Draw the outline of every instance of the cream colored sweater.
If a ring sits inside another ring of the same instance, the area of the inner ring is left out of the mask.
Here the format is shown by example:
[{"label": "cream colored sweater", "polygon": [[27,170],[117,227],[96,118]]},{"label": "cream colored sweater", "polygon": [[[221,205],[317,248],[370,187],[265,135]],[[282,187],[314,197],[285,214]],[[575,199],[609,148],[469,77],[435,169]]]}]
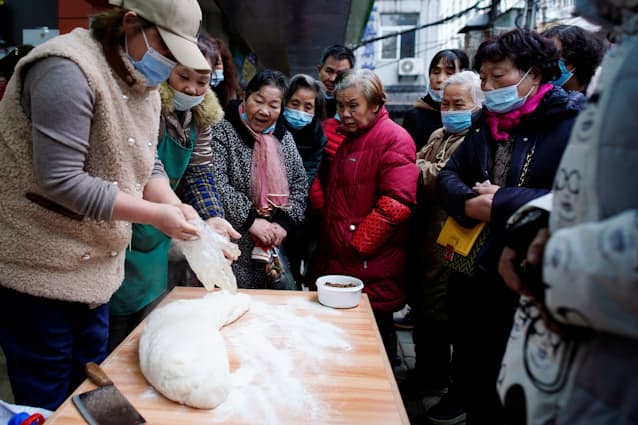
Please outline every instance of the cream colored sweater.
[{"label": "cream colored sweater", "polygon": [[[21,70],[29,64],[49,56],[65,57],[76,63],[84,73],[93,92],[93,118],[85,167],[86,173],[117,185],[120,190],[140,198],[153,169],[159,124],[160,102],[158,93],[138,83],[130,87],[114,73],[104,57],[102,47],[87,30],[77,29],[71,33],[58,37],[37,47],[19,64],[0,105],[0,192],[0,285],[33,295],[54,299],[92,304],[106,303],[123,280],[125,251],[131,236],[131,223],[120,221],[103,222],[86,218],[74,219],[33,202],[26,197],[27,192],[45,196],[37,185],[33,165],[32,129],[30,123],[20,104]],[[139,76],[131,67],[131,73]]]}]

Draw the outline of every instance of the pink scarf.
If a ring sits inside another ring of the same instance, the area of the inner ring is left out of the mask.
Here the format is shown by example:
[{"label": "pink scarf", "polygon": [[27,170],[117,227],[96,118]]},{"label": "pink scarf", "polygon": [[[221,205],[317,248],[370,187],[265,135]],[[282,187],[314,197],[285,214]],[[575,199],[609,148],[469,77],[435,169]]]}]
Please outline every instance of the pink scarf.
[{"label": "pink scarf", "polygon": [[498,141],[507,141],[509,138],[509,131],[514,128],[520,123],[520,119],[534,112],[547,92],[551,90],[552,84],[547,83],[540,86],[537,91],[533,96],[528,98],[526,102],[519,108],[509,112],[502,114],[497,113],[486,110],[486,122],[490,130],[493,140]]},{"label": "pink scarf", "polygon": [[[270,134],[257,133],[251,129],[245,119],[240,119],[253,137],[255,142],[253,147],[250,185],[252,201],[260,215],[268,217],[274,208],[289,208],[289,188],[281,153],[280,142],[277,138]],[[243,103],[239,105],[239,115],[243,117],[244,109]]]}]

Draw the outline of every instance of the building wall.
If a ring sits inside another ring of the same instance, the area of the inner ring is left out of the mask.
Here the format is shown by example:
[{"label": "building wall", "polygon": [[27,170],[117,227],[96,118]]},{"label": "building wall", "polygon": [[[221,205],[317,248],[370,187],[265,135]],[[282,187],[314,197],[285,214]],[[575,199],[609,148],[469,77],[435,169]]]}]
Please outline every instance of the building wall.
[{"label": "building wall", "polygon": [[[462,16],[437,25],[427,26],[416,31],[414,61],[418,62],[421,72],[411,76],[402,76],[399,71],[402,58],[384,60],[381,56],[383,41],[378,41],[356,48],[357,67],[372,69],[380,76],[388,94],[388,108],[395,119],[400,120],[402,113],[410,107],[418,97],[423,96],[426,88],[429,64],[433,56],[440,50],[448,48],[465,48],[465,34],[460,34],[459,30],[464,27],[468,20],[480,12],[474,9]],[[459,13],[477,4],[478,0],[376,0],[373,6],[363,40],[371,39],[383,35],[384,28],[381,24],[382,14],[411,13],[418,14],[417,28]],[[491,2],[483,0],[480,6],[487,6]]]}]

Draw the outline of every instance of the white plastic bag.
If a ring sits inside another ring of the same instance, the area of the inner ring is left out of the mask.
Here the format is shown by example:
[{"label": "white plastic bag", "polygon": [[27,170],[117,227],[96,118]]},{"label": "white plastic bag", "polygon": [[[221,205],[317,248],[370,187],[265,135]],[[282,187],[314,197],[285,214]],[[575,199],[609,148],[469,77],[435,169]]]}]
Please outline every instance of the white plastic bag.
[{"label": "white plastic bag", "polygon": [[236,279],[232,271],[231,265],[226,260],[224,254],[224,250],[236,256],[240,256],[240,251],[238,246],[212,230],[202,219],[190,222],[198,228],[199,239],[186,241],[174,239],[175,244],[181,250],[189,264],[203,285],[208,291],[213,290],[215,286],[234,292],[236,291],[237,287]]}]

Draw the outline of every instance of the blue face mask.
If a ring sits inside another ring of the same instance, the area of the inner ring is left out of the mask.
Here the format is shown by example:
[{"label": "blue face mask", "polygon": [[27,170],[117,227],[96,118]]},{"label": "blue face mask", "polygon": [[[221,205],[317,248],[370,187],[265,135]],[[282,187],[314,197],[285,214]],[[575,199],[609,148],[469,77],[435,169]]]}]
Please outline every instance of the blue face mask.
[{"label": "blue face mask", "polygon": [[458,111],[441,111],[441,117],[443,126],[447,132],[452,133],[459,133],[467,129],[471,126],[472,122],[472,110],[460,110]]},{"label": "blue face mask", "polygon": [[428,83],[428,93],[432,99],[433,101],[441,103],[441,99],[443,96],[443,90],[434,90]]},{"label": "blue face mask", "polygon": [[211,77],[210,86],[213,87],[217,87],[223,80],[224,82],[224,70],[222,69],[215,69]]},{"label": "blue face mask", "polygon": [[309,125],[312,121],[315,115],[294,109],[289,108],[285,108],[283,113],[284,117],[290,126],[295,129],[299,129]]},{"label": "blue face mask", "polygon": [[335,98],[334,97],[333,95],[330,95],[326,93],[325,95],[325,99],[327,100],[331,100]]},{"label": "blue face mask", "polygon": [[180,111],[184,111],[189,110],[198,105],[203,101],[205,95],[197,96],[191,96],[176,90],[172,86],[171,88],[173,95],[173,102],[175,110]]},{"label": "blue face mask", "polygon": [[526,95],[521,98],[518,97],[518,87],[522,81],[526,78],[530,71],[529,69],[521,78],[517,84],[488,91],[484,91],[485,99],[484,104],[489,111],[497,113],[506,113],[519,108],[526,102],[527,98],[532,91],[533,87],[530,90]]},{"label": "blue face mask", "polygon": [[[276,120],[274,123],[265,129],[260,132],[263,134],[267,134],[271,133],[275,130],[276,122]],[[245,112],[243,112],[242,115],[241,114],[243,120],[247,123],[249,123],[248,118]]]},{"label": "blue face mask", "polygon": [[341,120],[338,111],[336,114],[335,112],[334,119],[336,120],[340,122],[341,122]]},{"label": "blue face mask", "polygon": [[149,87],[154,87],[167,80],[176,64],[176,63],[162,55],[151,47],[148,43],[144,30],[142,28],[142,32],[147,49],[144,55],[140,61],[135,61],[128,53],[127,39],[125,37],[125,48],[129,59],[137,71],[144,75],[147,81]]},{"label": "blue face mask", "polygon": [[567,70],[564,59],[560,58],[558,63],[561,74],[558,78],[550,82],[555,86],[560,87],[561,87],[569,80],[571,79],[574,74],[573,75],[573,70],[571,71]]}]

